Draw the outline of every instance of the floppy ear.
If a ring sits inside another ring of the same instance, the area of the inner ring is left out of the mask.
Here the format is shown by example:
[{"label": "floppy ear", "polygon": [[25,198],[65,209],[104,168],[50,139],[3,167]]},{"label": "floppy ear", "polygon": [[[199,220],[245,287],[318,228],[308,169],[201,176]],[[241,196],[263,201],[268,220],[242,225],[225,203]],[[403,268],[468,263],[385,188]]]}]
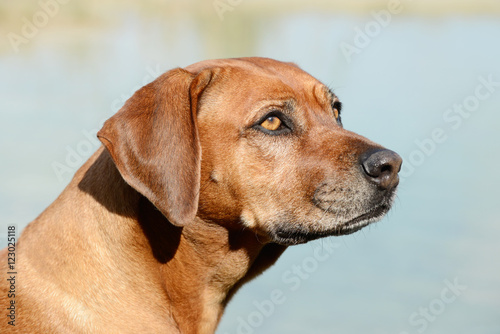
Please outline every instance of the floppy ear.
[{"label": "floppy ear", "polygon": [[132,187],[147,198],[175,225],[182,226],[194,219],[198,208],[201,166],[201,152],[197,124],[197,106],[200,95],[211,79],[212,75],[211,71],[205,70],[196,75],[182,69],[174,69],[164,74],[151,83],[138,90],[113,117],[107,120],[97,135],[101,142],[105,145],[122,177]]}]

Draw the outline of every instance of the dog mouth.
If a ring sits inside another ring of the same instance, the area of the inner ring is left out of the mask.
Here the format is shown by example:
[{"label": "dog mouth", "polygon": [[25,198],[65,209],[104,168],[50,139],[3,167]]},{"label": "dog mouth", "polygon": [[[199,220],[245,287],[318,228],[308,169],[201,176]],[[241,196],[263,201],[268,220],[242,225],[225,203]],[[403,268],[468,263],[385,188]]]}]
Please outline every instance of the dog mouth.
[{"label": "dog mouth", "polygon": [[274,242],[284,245],[293,245],[300,244],[327,236],[337,236],[348,235],[358,231],[372,223],[380,220],[390,209],[390,204],[381,204],[371,209],[364,213],[344,222],[339,223],[332,227],[326,230],[317,231],[303,226],[294,224],[292,223],[280,224],[271,232],[271,236]]},{"label": "dog mouth", "polygon": [[367,212],[348,221],[340,225],[340,230],[338,235],[345,235],[353,233],[374,222],[379,220],[389,211],[390,207],[389,205],[383,204],[372,209]]}]

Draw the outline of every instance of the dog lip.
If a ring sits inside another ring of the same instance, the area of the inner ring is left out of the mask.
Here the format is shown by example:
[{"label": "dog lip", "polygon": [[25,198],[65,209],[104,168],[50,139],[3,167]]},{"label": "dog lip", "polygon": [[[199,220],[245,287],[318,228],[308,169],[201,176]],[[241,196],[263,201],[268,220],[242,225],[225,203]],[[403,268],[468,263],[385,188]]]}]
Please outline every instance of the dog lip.
[{"label": "dog lip", "polygon": [[359,224],[363,227],[369,224],[375,220],[380,218],[388,212],[391,206],[383,204],[373,208],[367,212],[356,217],[348,221],[341,224],[340,227],[343,228],[355,228],[355,225]]},{"label": "dog lip", "polygon": [[276,231],[273,238],[276,243],[289,246],[290,245],[296,245],[305,243],[316,238],[311,238],[310,234],[306,232],[306,233],[299,231],[295,231],[291,232],[287,231]]},{"label": "dog lip", "polygon": [[284,245],[292,245],[301,244],[324,237],[331,236],[337,236],[348,235],[358,231],[371,223],[376,221],[384,216],[388,212],[390,208],[389,204],[384,203],[376,206],[364,213],[348,221],[340,223],[332,228],[324,231],[311,231],[299,228],[291,230],[287,229],[277,229],[272,232],[272,238],[276,243]]}]

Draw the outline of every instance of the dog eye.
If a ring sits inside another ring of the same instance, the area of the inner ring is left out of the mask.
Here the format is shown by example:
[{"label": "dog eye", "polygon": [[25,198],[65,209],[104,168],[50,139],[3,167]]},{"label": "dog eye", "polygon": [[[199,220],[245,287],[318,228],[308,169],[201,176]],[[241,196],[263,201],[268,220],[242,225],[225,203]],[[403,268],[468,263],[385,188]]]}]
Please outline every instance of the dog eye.
[{"label": "dog eye", "polygon": [[337,101],[336,101],[332,103],[332,106],[333,114],[339,125],[342,126],[341,115],[341,110],[342,106],[341,102]]},{"label": "dog eye", "polygon": [[259,125],[261,126],[265,129],[271,131],[275,131],[279,129],[282,125],[282,121],[276,116],[271,116],[267,118]]},{"label": "dog eye", "polygon": [[279,135],[291,133],[293,128],[293,123],[291,119],[279,110],[273,110],[258,121],[253,127],[255,129],[265,133],[269,135]]}]

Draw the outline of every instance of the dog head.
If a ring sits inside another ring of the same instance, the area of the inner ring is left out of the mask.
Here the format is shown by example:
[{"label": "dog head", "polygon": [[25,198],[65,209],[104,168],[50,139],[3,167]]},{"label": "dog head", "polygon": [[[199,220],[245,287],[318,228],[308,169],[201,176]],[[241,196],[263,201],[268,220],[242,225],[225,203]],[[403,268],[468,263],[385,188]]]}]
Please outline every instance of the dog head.
[{"label": "dog head", "polygon": [[343,128],[340,117],[341,105],[337,97],[323,84],[293,64],[262,58],[244,58],[206,61],[168,72],[136,93],[117,114],[107,121],[98,135],[110,153],[125,181],[150,200],[172,223],[180,226],[191,223],[196,217],[232,228],[252,229],[263,240],[288,245],[306,242],[320,237],[352,233],[380,218],[389,210],[397,187],[401,158],[395,153]]}]

